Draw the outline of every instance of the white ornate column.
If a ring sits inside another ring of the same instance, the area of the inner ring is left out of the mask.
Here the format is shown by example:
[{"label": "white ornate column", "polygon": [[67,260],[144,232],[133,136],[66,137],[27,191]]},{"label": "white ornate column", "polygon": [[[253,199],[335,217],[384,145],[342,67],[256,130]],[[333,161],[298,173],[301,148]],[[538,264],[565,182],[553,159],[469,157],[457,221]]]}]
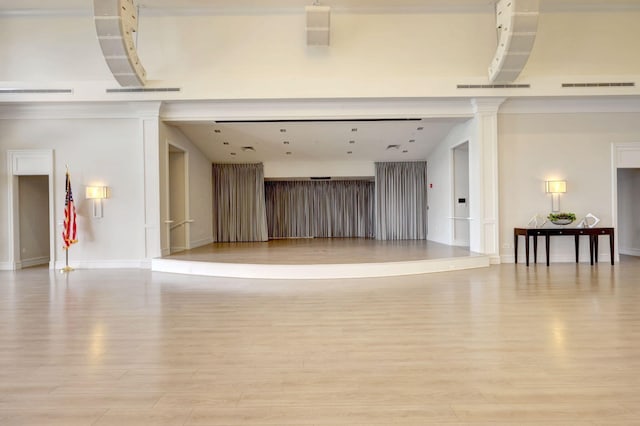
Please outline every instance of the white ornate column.
[{"label": "white ornate column", "polygon": [[470,235],[470,250],[489,255],[492,263],[500,263],[499,250],[499,185],[498,162],[498,139],[497,116],[498,110],[505,98],[481,98],[472,100],[474,116],[475,133],[470,141],[469,148],[470,186],[470,214],[471,218]]}]

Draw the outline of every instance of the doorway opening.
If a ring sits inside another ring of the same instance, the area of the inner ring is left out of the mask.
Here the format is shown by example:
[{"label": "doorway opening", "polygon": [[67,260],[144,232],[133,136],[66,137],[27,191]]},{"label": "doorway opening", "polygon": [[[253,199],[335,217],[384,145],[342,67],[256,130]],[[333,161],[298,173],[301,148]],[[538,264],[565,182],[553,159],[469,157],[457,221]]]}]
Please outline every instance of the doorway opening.
[{"label": "doorway opening", "polygon": [[469,196],[469,143],[467,141],[452,148],[452,218],[453,222],[452,229],[452,245],[458,246],[469,247],[470,243],[470,219]]},{"label": "doorway opening", "polygon": [[49,185],[49,177],[45,175],[31,175],[27,176],[18,176],[18,196],[19,258],[17,264],[18,269],[49,264],[51,260],[50,254]]},{"label": "doorway opening", "polygon": [[169,189],[168,194],[169,204],[168,237],[170,254],[186,250],[190,248],[189,218],[188,205],[188,155],[185,150],[169,143],[168,148],[168,175]]},{"label": "doorway opening", "polygon": [[617,228],[619,253],[623,255],[640,256],[640,197],[637,190],[640,186],[640,168],[617,168],[617,193],[618,223]]}]

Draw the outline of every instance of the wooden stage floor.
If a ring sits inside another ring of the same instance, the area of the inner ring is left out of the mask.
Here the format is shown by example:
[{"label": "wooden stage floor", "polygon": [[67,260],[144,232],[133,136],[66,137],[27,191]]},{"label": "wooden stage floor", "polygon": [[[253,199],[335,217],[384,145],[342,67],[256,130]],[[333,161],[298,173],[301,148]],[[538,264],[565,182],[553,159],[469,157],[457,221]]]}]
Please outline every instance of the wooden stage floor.
[{"label": "wooden stage floor", "polygon": [[476,256],[466,248],[445,245],[425,240],[409,240],[389,241],[361,238],[306,238],[304,239],[280,239],[263,242],[215,243],[170,255],[164,258],[177,260],[232,263],[271,264],[290,265],[326,264],[377,263],[411,261]]},{"label": "wooden stage floor", "polygon": [[483,267],[489,266],[490,261],[488,256],[470,252],[467,248],[454,247],[423,240],[384,241],[360,238],[319,238],[315,239],[283,239],[264,242],[230,243],[216,243],[152,260],[152,271],[223,277],[278,279],[321,279],[374,277],[408,275]]}]

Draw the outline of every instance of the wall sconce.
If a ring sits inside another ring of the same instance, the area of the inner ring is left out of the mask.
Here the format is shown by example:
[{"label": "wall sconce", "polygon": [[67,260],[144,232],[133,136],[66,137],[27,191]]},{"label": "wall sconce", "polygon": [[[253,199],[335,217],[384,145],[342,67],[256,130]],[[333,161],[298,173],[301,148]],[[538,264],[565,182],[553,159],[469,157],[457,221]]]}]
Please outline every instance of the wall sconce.
[{"label": "wall sconce", "polygon": [[560,208],[559,207],[559,193],[566,193],[566,181],[562,180],[563,181],[545,181],[545,187],[546,193],[552,193],[552,212],[559,212]]},{"label": "wall sconce", "polygon": [[102,204],[103,199],[109,198],[109,188],[105,186],[87,186],[85,192],[85,198],[93,200],[93,217],[99,218],[103,217]]}]

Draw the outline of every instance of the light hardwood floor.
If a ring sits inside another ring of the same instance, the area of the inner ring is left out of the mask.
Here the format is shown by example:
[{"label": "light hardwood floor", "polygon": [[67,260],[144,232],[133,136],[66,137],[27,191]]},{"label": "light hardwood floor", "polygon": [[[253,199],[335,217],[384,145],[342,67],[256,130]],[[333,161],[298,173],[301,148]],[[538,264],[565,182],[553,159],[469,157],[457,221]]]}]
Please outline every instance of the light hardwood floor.
[{"label": "light hardwood floor", "polygon": [[397,425],[496,425],[640,425],[640,259],[626,258],[613,267],[607,264],[504,265],[481,269],[396,278],[303,281],[249,280],[172,275],[139,270],[79,270],[66,275],[40,268],[0,273],[0,425]]}]

